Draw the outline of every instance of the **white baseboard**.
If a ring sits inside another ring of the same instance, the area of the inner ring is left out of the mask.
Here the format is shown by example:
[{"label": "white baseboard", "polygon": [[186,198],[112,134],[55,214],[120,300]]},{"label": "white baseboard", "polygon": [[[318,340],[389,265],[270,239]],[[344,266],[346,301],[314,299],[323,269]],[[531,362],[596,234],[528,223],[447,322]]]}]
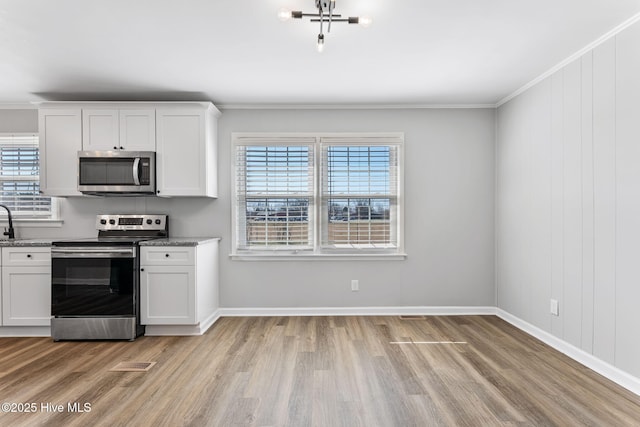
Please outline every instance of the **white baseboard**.
[{"label": "white baseboard", "polygon": [[145,325],[145,336],[197,336],[202,335],[221,317],[220,310],[218,310],[213,313],[205,320],[195,325]]},{"label": "white baseboard", "polygon": [[501,309],[496,308],[496,315],[519,329],[538,339],[569,357],[639,396],[640,394],[640,379],[633,376],[579,348],[572,345],[539,328],[524,321]]},{"label": "white baseboard", "polygon": [[51,330],[50,326],[4,326],[0,328],[0,337],[51,337]]},{"label": "white baseboard", "polygon": [[218,310],[214,311],[210,316],[200,323],[200,327],[202,331],[202,334],[206,332],[221,316],[219,308]]},{"label": "white baseboard", "polygon": [[268,308],[220,308],[220,315],[230,317],[273,316],[386,316],[411,315],[496,315],[496,307],[442,307],[408,306],[406,307],[304,307],[300,308],[292,307]]}]

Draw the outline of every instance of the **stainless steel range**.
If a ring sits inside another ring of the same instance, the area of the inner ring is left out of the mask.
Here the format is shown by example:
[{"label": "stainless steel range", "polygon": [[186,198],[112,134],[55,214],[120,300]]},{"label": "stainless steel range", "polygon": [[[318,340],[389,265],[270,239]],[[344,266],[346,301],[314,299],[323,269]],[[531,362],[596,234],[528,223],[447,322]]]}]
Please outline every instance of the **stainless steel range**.
[{"label": "stainless steel range", "polygon": [[140,324],[139,241],[168,237],[168,215],[146,215],[98,215],[96,219],[97,238],[52,242],[52,278],[51,333],[54,340],[65,340],[118,339],[133,340],[144,333],[144,326]]}]

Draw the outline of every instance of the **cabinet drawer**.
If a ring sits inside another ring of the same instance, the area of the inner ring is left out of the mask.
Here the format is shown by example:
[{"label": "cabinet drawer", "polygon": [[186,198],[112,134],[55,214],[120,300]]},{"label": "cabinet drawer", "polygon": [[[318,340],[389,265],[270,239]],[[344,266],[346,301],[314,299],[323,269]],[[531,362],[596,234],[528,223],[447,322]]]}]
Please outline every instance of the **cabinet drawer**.
[{"label": "cabinet drawer", "polygon": [[2,250],[2,266],[6,267],[15,266],[51,266],[51,251],[49,247],[4,247]]},{"label": "cabinet drawer", "polygon": [[166,246],[164,247],[141,247],[141,265],[162,265],[166,266],[173,265],[195,265],[195,247],[186,247]]}]

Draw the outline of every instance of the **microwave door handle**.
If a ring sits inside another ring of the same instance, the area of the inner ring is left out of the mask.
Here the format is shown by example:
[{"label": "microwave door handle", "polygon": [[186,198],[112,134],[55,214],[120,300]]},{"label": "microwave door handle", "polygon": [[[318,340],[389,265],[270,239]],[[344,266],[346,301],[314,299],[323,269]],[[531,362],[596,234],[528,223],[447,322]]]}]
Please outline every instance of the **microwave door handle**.
[{"label": "microwave door handle", "polygon": [[136,157],[134,160],[133,167],[133,175],[134,183],[136,186],[140,186],[139,172],[140,166],[140,157]]}]

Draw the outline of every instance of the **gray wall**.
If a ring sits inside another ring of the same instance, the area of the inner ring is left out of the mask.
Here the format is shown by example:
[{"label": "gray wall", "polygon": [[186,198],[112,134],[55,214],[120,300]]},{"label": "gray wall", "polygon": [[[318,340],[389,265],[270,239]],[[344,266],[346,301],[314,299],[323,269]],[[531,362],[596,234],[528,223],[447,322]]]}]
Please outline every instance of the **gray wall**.
[{"label": "gray wall", "polygon": [[23,132],[38,132],[38,114],[37,109],[4,109],[0,108],[0,133]]},{"label": "gray wall", "polygon": [[[338,132],[371,131],[403,131],[405,135],[405,224],[407,261],[375,261],[249,262],[222,260],[222,301],[226,306],[235,307],[440,306],[473,306],[494,305],[494,204],[494,109],[443,110],[288,110],[238,110],[223,112],[220,129],[220,185],[219,218],[227,227],[223,235],[226,255],[230,248],[230,141],[232,132],[247,131],[315,131]],[[350,292],[350,279],[360,279],[360,292]]]},{"label": "gray wall", "polygon": [[[498,117],[497,261],[498,307],[635,376],[640,376],[640,342],[637,329],[640,324],[640,191],[640,55],[640,23],[636,23],[566,66],[524,93],[499,108]],[[550,315],[550,298],[560,302],[559,317]]]},{"label": "gray wall", "polygon": [[[19,227],[18,237],[90,236],[95,234],[94,215],[105,212],[128,212],[169,213],[172,236],[222,236],[220,267],[221,305],[225,307],[361,307],[396,306],[495,306],[494,267],[494,189],[495,113],[494,109],[329,110],[233,110],[223,111],[219,128],[219,196],[218,200],[196,199],[126,198],[68,198],[61,201],[62,227],[51,229]],[[405,133],[405,210],[407,259],[403,261],[291,261],[275,262],[233,261],[229,259],[231,229],[231,132],[286,132],[320,131],[324,132],[401,131]],[[350,279],[360,279],[360,292],[350,291]]]}]

